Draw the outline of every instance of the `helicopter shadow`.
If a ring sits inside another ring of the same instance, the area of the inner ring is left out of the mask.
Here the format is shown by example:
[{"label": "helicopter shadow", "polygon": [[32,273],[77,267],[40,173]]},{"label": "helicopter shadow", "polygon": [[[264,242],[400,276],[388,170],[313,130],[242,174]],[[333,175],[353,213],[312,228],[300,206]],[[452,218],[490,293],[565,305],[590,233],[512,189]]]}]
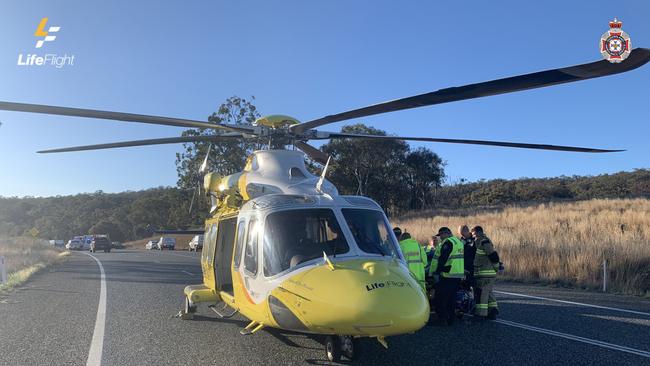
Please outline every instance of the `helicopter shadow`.
[{"label": "helicopter shadow", "polygon": [[[321,349],[319,348],[304,346],[297,343],[290,339],[291,336],[296,337],[308,337],[319,342],[324,344],[324,339],[320,341],[320,337],[308,334],[272,328],[266,328],[262,331],[272,336],[286,345],[294,348],[311,349]],[[237,319],[217,318],[209,316],[195,314],[193,318],[194,321],[207,321],[225,324],[230,324],[242,328],[249,324],[249,320]]]}]

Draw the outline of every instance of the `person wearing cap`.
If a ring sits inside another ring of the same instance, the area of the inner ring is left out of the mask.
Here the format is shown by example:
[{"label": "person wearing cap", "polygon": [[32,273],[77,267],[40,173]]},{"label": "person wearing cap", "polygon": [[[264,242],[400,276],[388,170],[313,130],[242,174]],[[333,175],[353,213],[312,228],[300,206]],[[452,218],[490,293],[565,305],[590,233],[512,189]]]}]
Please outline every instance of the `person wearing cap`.
[{"label": "person wearing cap", "polygon": [[[399,243],[401,250],[410,272],[426,293],[425,274],[425,268],[427,261],[427,257],[423,247],[416,240],[412,238],[408,232],[402,232],[399,238]],[[396,230],[402,231],[398,228],[394,228],[394,233]]]},{"label": "person wearing cap", "polygon": [[402,231],[400,227],[394,227],[393,230],[393,232],[397,240],[400,241],[401,235],[402,235]]},{"label": "person wearing cap", "polygon": [[500,262],[498,254],[494,249],[492,242],[485,234],[482,226],[476,226],[471,229],[471,233],[474,239],[476,250],[476,254],[474,260],[474,275],[476,284],[475,293],[476,302],[474,315],[480,318],[496,319],[498,312],[498,304],[492,292]]},{"label": "person wearing cap", "polygon": [[436,325],[444,326],[453,324],[455,320],[455,313],[454,315],[456,293],[461,281],[465,277],[464,270],[464,245],[458,238],[454,237],[451,231],[448,227],[441,227],[438,232],[437,236],[440,237],[440,242],[436,248],[429,271],[429,275],[433,277],[435,284],[434,307],[438,317]]}]

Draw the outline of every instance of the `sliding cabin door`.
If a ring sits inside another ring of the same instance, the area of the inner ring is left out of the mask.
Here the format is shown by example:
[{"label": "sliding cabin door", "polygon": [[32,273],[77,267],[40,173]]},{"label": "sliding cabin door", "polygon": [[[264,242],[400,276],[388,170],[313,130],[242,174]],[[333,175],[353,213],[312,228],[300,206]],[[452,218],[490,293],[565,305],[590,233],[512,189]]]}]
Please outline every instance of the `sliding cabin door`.
[{"label": "sliding cabin door", "polygon": [[218,290],[226,292],[233,295],[233,288],[231,267],[232,265],[233,251],[235,240],[237,217],[234,217],[220,220],[218,227],[216,244],[215,267],[215,276]]}]

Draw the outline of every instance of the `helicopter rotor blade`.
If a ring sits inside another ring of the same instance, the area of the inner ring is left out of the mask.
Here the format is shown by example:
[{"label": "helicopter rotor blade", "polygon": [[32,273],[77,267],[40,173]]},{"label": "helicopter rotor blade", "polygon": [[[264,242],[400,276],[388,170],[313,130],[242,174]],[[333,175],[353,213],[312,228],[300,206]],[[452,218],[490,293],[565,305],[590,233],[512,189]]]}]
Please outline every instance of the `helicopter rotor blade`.
[{"label": "helicopter rotor blade", "polygon": [[304,142],[300,141],[295,141],[293,146],[295,146],[307,154],[313,160],[322,164],[326,164],[329,157],[329,155],[310,145]]},{"label": "helicopter rotor blade", "polygon": [[254,126],[239,125],[219,124],[193,120],[177,118],[108,111],[75,108],[34,104],[8,102],[0,101],[0,110],[14,111],[45,114],[59,115],[120,121],[172,126],[190,128],[198,128],[252,133],[254,130]]},{"label": "helicopter rotor blade", "polygon": [[192,197],[190,203],[188,211],[188,214],[191,215],[193,207],[194,200],[197,192],[197,189],[193,189],[192,191],[193,191]]},{"label": "helicopter rotor blade", "polygon": [[650,49],[644,48],[637,48],[632,50],[628,58],[620,63],[611,63],[605,60],[567,67],[537,72],[456,87],[452,87],[414,96],[398,99],[340,113],[327,116],[289,127],[294,134],[299,134],[311,129],[331,123],[362,117],[414,108],[513,92],[590,79],[629,71],[637,68],[650,61]]},{"label": "helicopter rotor blade", "polygon": [[396,140],[433,142],[478,145],[482,145],[502,147],[521,148],[529,149],[563,151],[570,152],[595,153],[602,153],[621,152],[626,150],[613,150],[570,146],[524,143],[502,141],[477,140],[459,139],[436,138],[418,137],[407,137],[357,134],[345,133],[329,133],[329,139],[343,139],[347,138],[356,139]]},{"label": "helicopter rotor blade", "polygon": [[142,146],[179,143],[196,142],[206,141],[207,142],[215,142],[221,140],[226,140],[239,138],[243,138],[243,135],[239,133],[222,133],[224,134],[193,136],[188,136],[165,138],[149,139],[100,144],[61,148],[38,151],[38,153],[54,153],[80,151],[95,150],[116,148]]}]

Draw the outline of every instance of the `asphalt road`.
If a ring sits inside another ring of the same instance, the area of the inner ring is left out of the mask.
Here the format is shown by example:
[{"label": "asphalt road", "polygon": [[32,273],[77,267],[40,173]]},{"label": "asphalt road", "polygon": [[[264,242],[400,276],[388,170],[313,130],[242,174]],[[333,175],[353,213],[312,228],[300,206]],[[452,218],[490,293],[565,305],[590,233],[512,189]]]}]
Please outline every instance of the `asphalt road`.
[{"label": "asphalt road", "polygon": [[[182,306],[182,289],[186,284],[201,283],[199,253],[124,250],[94,255],[100,262],[105,274],[105,291],[102,296],[100,265],[90,255],[76,252],[64,262],[41,272],[17,290],[0,296],[0,365],[84,365],[98,359],[104,365],[246,365],[327,364],[322,338],[274,330],[264,330],[250,336],[241,336],[238,331],[247,324],[244,318],[220,319],[206,307],[200,307],[195,320],[185,321],[172,317]],[[650,365],[650,300],[631,297],[525,285],[499,284],[497,295],[502,311],[499,321],[480,321],[469,318],[445,328],[428,326],[415,334],[388,338],[390,348],[386,350],[373,340],[365,340],[359,345],[360,357],[354,364],[383,365],[550,365]],[[101,305],[101,298],[105,298],[105,309]]]}]

